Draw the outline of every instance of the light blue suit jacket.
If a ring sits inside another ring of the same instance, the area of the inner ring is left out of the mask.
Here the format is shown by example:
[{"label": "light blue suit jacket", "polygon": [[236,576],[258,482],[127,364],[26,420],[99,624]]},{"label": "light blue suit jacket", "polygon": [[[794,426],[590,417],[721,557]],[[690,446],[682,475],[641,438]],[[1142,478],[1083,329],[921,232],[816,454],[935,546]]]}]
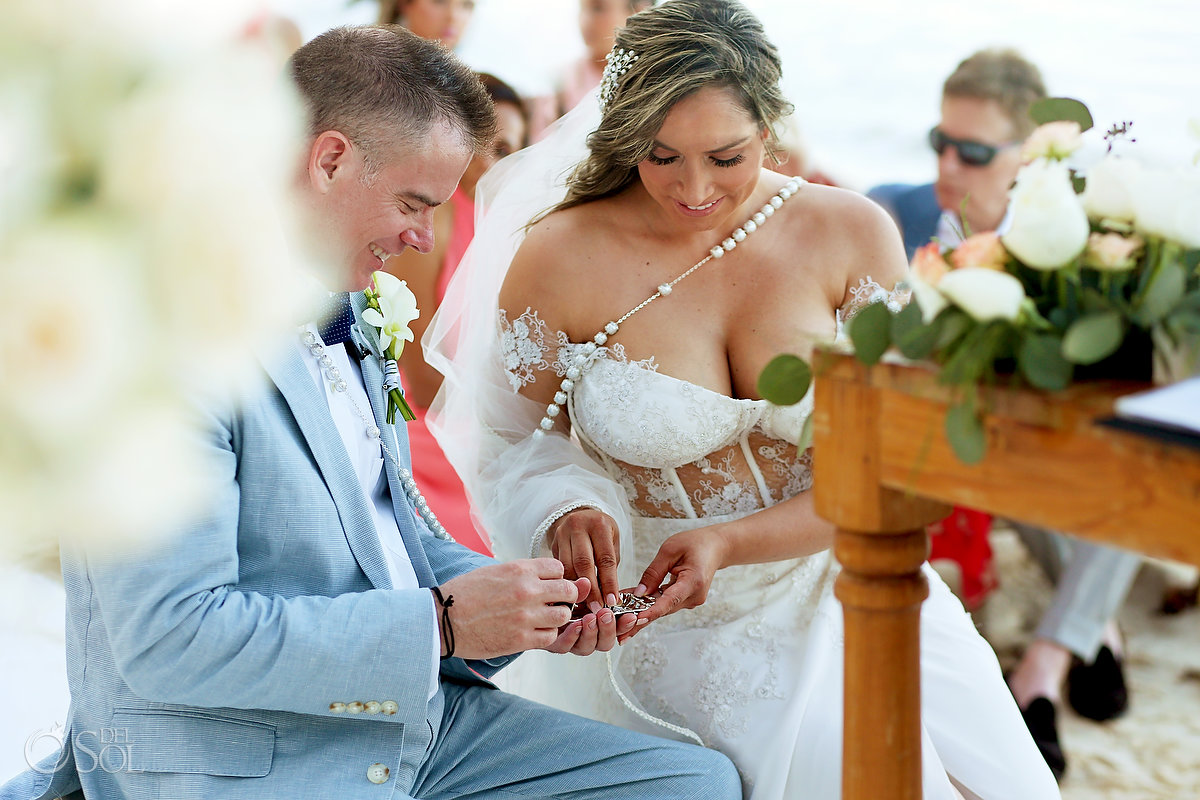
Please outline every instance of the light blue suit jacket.
[{"label": "light blue suit jacket", "polygon": [[[134,561],[65,553],[63,569],[67,595],[67,660],[72,702],[64,751],[0,789],[0,798],[58,797],[80,789],[97,798],[373,798],[403,796],[440,723],[443,693],[428,698],[437,628],[427,589],[394,591],[369,507],[323,396],[294,344],[269,361],[261,386],[241,397],[235,412],[210,414],[203,435],[220,487],[205,516]],[[460,545],[434,537],[409,504],[392,463],[385,464],[398,527],[422,588],[492,562]],[[469,663],[452,658],[441,663],[442,679],[483,683],[509,659]],[[385,418],[379,359],[369,355],[361,367],[377,420]],[[408,447],[402,427],[395,429],[400,460],[408,468]],[[383,786],[367,779],[373,764],[375,779],[387,768]],[[365,304],[361,295],[354,295],[357,314]]]}]

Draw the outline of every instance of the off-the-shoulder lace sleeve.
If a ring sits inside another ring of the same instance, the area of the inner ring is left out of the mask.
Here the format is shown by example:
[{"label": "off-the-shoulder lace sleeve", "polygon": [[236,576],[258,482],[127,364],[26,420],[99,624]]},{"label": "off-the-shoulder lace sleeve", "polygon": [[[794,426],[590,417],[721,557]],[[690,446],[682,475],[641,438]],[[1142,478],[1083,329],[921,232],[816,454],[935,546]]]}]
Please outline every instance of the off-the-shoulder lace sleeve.
[{"label": "off-the-shoulder lace sleeve", "polygon": [[[500,353],[506,375],[514,392],[518,391],[536,381],[540,373],[552,370],[561,376],[563,369],[558,355],[567,342],[566,334],[560,331],[551,332],[545,322],[539,317],[537,312],[528,307],[514,320],[509,320],[505,309],[500,309],[498,320],[500,340]],[[553,361],[546,359],[553,349],[554,353]]]},{"label": "off-the-shoulder lace sleeve", "polygon": [[873,303],[884,302],[891,311],[898,311],[909,302],[911,292],[904,283],[898,283],[895,288],[889,291],[869,276],[859,278],[858,285],[850,287],[850,299],[838,311],[838,317],[839,323],[844,323],[850,320],[863,309]]}]

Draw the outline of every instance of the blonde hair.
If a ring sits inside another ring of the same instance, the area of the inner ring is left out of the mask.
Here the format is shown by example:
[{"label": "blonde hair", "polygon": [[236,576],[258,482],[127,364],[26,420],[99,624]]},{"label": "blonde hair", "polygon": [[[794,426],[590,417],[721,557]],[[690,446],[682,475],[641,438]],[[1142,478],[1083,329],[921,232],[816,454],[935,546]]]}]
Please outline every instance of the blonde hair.
[{"label": "blonde hair", "polygon": [[1046,97],[1047,92],[1039,69],[1013,49],[985,49],[974,54],[961,62],[945,82],[943,88],[943,97],[961,97],[993,101],[999,105],[1012,125],[1017,139],[1025,139],[1036,126],[1029,114],[1031,106],[1037,101]]},{"label": "blonde hair", "polygon": [[619,193],[635,180],[637,165],[649,156],[656,137],[673,105],[702,88],[730,88],[750,115],[768,131],[767,152],[774,158],[778,121],[792,111],[780,89],[781,61],[777,48],[767,39],[759,20],[735,0],[670,0],[630,17],[626,26],[618,31],[615,47],[635,52],[638,58],[619,79],[598,127],[588,138],[589,155],[572,173],[566,198],[546,214]]}]

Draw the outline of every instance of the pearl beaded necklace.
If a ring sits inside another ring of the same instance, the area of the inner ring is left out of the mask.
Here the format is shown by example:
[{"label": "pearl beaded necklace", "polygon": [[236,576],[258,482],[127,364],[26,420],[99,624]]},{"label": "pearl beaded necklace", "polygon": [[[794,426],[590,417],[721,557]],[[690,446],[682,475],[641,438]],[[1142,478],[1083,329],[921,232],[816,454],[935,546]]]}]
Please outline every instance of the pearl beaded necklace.
[{"label": "pearl beaded necklace", "polygon": [[333,360],[325,351],[325,346],[318,335],[310,331],[302,331],[301,340],[320,367],[334,392],[345,397],[364,424],[366,437],[378,442],[385,456],[395,468],[401,484],[410,503],[422,517],[429,528],[437,538],[448,540],[453,539],[436,517],[417,485],[410,472],[402,466],[383,438],[381,430],[373,415],[366,413],[348,392],[348,385]]},{"label": "pearl beaded necklace", "polygon": [[705,257],[669,282],[658,285],[655,292],[616,320],[608,322],[589,342],[584,343],[567,368],[565,377],[534,434],[537,438],[554,427],[556,417],[560,414],[576,384],[591,363],[598,348],[606,344],[608,338],[617,334],[621,324],[659,298],[669,296],[676,285],[711,260],[720,258],[743,242],[771,217],[806,182],[799,178],[794,178],[786,184],[741,226],[733,231],[730,236],[712,248]]}]

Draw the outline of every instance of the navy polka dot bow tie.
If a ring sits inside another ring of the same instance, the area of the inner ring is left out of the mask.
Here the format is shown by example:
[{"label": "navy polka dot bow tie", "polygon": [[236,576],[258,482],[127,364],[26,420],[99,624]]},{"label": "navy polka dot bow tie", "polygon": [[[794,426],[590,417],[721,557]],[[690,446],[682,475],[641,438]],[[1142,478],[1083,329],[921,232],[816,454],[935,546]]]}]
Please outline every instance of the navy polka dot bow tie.
[{"label": "navy polka dot bow tie", "polygon": [[355,320],[348,292],[332,294],[319,317],[318,327],[320,336],[325,345],[331,346],[351,340],[350,331]]}]

